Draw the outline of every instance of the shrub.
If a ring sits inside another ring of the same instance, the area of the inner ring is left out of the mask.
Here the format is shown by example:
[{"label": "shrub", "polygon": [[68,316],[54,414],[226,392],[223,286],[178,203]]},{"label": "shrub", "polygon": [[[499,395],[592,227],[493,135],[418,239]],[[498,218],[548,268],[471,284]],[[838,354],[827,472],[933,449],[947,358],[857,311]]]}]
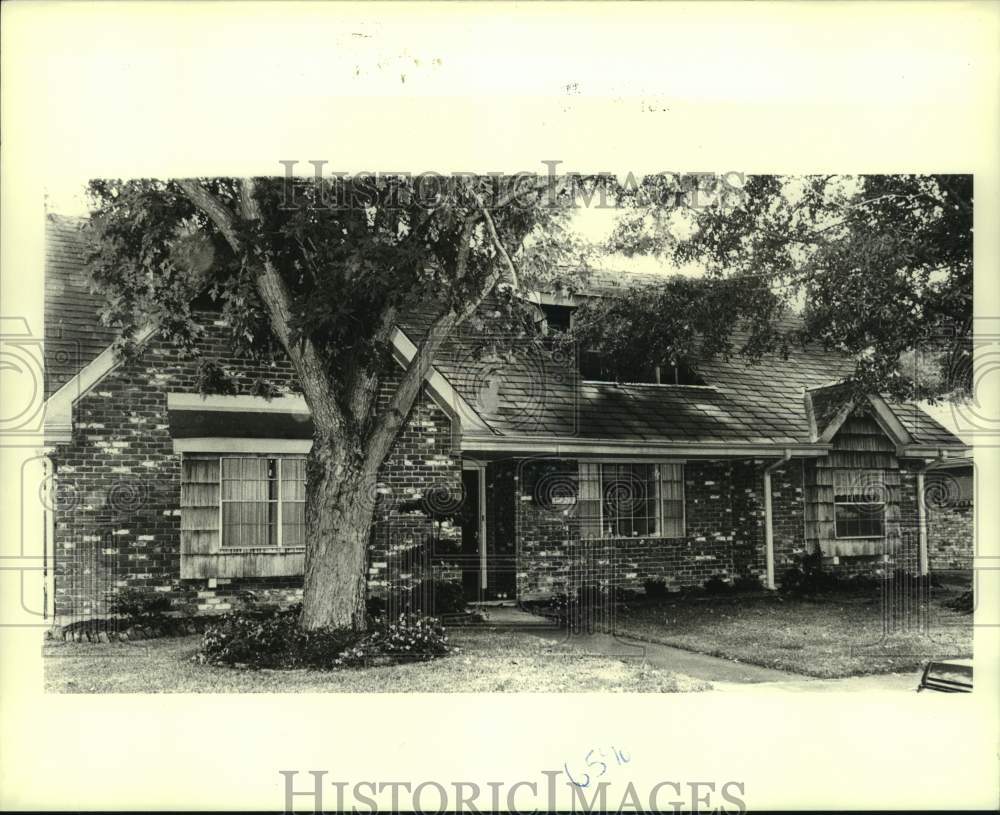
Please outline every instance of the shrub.
[{"label": "shrub", "polygon": [[644,581],[644,588],[647,599],[665,599],[668,595],[668,591],[666,583],[662,578],[653,578]]},{"label": "shrub", "polygon": [[751,592],[760,591],[763,585],[760,579],[752,575],[742,575],[735,579],[732,585],[734,591],[741,592]]},{"label": "shrub", "polygon": [[109,608],[112,613],[130,620],[148,620],[160,617],[171,608],[171,600],[169,594],[137,588],[123,588],[114,593],[109,600]]},{"label": "shrub", "polygon": [[201,661],[218,664],[246,666],[251,668],[290,667],[296,653],[294,633],[297,629],[298,609],[281,612],[270,609],[233,612],[225,615],[204,632],[198,656]]},{"label": "shrub", "polygon": [[446,655],[451,651],[446,632],[437,620],[405,614],[391,624],[381,619],[369,631],[358,632],[348,628],[330,628],[305,631],[297,627],[301,608],[297,606],[284,611],[265,610],[245,611],[227,614],[205,631],[200,649],[195,659],[200,662],[251,668],[308,668],[324,670],[368,664],[384,659],[387,663],[407,659],[424,660]]},{"label": "shrub", "polygon": [[840,582],[835,575],[823,569],[822,554],[818,551],[810,553],[805,553],[799,556],[796,564],[788,568],[782,576],[781,590],[786,593],[801,595],[809,595],[832,590],[838,588]]},{"label": "shrub", "polygon": [[467,604],[463,589],[460,583],[453,581],[439,581],[431,581],[430,589],[433,600],[432,610],[434,614],[461,614],[466,610]]},{"label": "shrub", "polygon": [[717,595],[730,593],[733,589],[733,585],[729,582],[719,575],[714,575],[704,582],[703,587],[703,591],[708,594]]},{"label": "shrub", "polygon": [[345,667],[359,667],[383,661],[396,661],[405,660],[422,661],[444,656],[451,652],[446,631],[436,618],[402,614],[396,621],[379,625],[362,639],[342,652],[336,664]]},{"label": "shrub", "polygon": [[965,592],[958,596],[946,602],[945,605],[949,608],[955,611],[970,614],[974,612],[974,596],[972,590]]},{"label": "shrub", "polygon": [[432,616],[461,614],[466,611],[467,603],[461,584],[455,581],[435,580],[427,579],[409,588],[396,591],[391,598],[392,602],[383,597],[369,597],[366,603],[366,607],[369,617],[375,619],[387,616],[390,612],[417,615],[427,614]]}]

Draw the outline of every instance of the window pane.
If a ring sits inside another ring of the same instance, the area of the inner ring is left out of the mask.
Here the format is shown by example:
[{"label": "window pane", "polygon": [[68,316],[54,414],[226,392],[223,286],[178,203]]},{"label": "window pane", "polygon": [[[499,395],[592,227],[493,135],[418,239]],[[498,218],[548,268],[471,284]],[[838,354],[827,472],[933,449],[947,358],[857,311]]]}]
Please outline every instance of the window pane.
[{"label": "window pane", "polygon": [[286,501],[305,501],[305,460],[289,458],[281,460],[282,499]]},{"label": "window pane", "polygon": [[282,545],[291,547],[296,546],[305,546],[305,502],[282,502]]},{"label": "window pane", "polygon": [[653,464],[607,464],[602,466],[602,486],[604,517],[604,531],[606,535],[625,537],[652,535],[657,534],[656,511],[658,496],[656,470]]},{"label": "window pane", "polygon": [[684,495],[683,464],[666,464],[660,465],[661,483],[661,509],[662,527],[661,536],[668,538],[675,538],[684,537]]},{"label": "window pane", "polygon": [[882,537],[884,533],[884,510],[882,504],[838,504],[835,508],[836,537]]},{"label": "window pane", "polygon": [[583,539],[593,539],[601,536],[601,523],[600,519],[601,501],[600,466],[593,463],[587,462],[581,462],[579,466],[580,477],[578,495],[577,517]]},{"label": "window pane", "polygon": [[223,502],[222,508],[223,518],[223,546],[254,547],[277,546],[276,503],[270,502],[234,502]]},{"label": "window pane", "polygon": [[274,460],[263,458],[223,458],[223,500],[266,500],[274,494]]}]

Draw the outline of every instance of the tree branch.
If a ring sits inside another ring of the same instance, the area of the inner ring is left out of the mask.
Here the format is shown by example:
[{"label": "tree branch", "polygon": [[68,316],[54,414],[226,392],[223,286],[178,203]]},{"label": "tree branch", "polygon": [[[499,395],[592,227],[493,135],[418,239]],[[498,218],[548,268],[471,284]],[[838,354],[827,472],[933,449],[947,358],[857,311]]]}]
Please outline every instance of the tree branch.
[{"label": "tree branch", "polygon": [[[293,344],[291,328],[292,317],[291,298],[285,283],[264,247],[257,245],[250,250],[254,256],[256,272],[255,281],[259,295],[270,313],[274,329],[295,367],[305,397],[318,427],[327,431],[342,431],[346,425],[344,416],[335,396],[335,388],[322,358],[311,339],[303,337]],[[243,216],[248,222],[261,223],[261,213],[255,197],[255,182],[251,177],[240,181],[240,203]]]},{"label": "tree branch", "polygon": [[[221,232],[234,251],[253,272],[258,294],[270,316],[272,329],[295,367],[303,391],[317,424],[324,429],[336,431],[344,427],[344,418],[333,396],[333,389],[323,361],[311,341],[307,337],[299,343],[292,343],[291,320],[291,299],[284,282],[264,248],[257,244],[245,245],[239,234],[239,217],[197,180],[185,179],[177,182],[189,200],[209,218]],[[240,181],[240,215],[243,220],[254,223],[261,222],[261,212],[255,197],[255,183],[252,178]]]},{"label": "tree branch", "polygon": [[[500,276],[498,271],[493,271],[483,281],[478,289],[458,311],[452,308],[438,316],[421,342],[406,369],[389,407],[378,419],[372,433],[365,466],[374,473],[390,451],[395,438],[413,405],[436,355],[442,344],[453,331],[472,315],[497,284]],[[463,225],[461,242],[456,262],[456,283],[466,279],[472,238],[475,227],[480,221],[485,221],[492,240],[511,271],[516,288],[518,277],[516,268],[499,238],[491,215],[487,207],[476,197],[479,212],[468,214]],[[549,182],[531,184],[523,189],[512,190],[496,202],[496,208],[508,205],[520,197],[537,192],[544,192],[550,188]]]},{"label": "tree branch", "polygon": [[499,237],[492,217],[488,210],[477,197],[477,202],[485,222],[492,241],[495,247],[507,265],[512,281],[512,285],[515,291],[520,290],[519,277],[516,268],[511,258]]},{"label": "tree branch", "polygon": [[196,179],[180,179],[176,183],[192,203],[208,217],[220,231],[237,255],[243,254],[244,248],[239,237],[237,219],[235,215],[227,206]]}]

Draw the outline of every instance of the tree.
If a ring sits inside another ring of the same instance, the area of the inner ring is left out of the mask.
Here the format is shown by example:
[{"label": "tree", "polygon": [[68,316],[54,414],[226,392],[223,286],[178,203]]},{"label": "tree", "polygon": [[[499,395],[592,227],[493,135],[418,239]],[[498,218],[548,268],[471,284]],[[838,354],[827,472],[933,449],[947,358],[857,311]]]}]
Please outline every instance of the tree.
[{"label": "tree", "polygon": [[[107,296],[103,319],[119,331],[116,349],[125,357],[139,352],[133,340],[140,326],[150,323],[193,358],[199,357],[198,337],[203,330],[191,308],[195,297],[206,292],[220,304],[237,348],[251,360],[267,360],[282,352],[290,360],[312,414],[315,436],[307,464],[306,553],[302,626],[364,626],[366,554],[373,519],[372,502],[378,472],[421,389],[440,344],[472,316],[487,297],[494,298],[493,325],[524,333],[531,325],[515,291],[522,282],[540,286],[539,279],[565,263],[578,264],[581,246],[565,232],[571,201],[565,183],[530,176],[415,179],[371,176],[346,179],[237,179],[93,181],[89,188],[95,203],[89,230],[93,243],[88,263],[95,286]],[[376,410],[377,395],[392,370],[391,339],[398,320],[407,309],[430,314],[431,326],[393,389],[388,409]],[[218,387],[219,370],[202,359],[204,380]]]},{"label": "tree", "polygon": [[[598,303],[583,324],[597,339],[619,347],[654,349],[656,354],[691,352],[691,339],[678,330],[696,322],[709,350],[744,353],[748,358],[791,342],[812,340],[850,355],[857,362],[851,382],[855,391],[885,393],[898,400],[958,398],[971,390],[973,185],[971,176],[749,176],[741,187],[710,182],[701,189],[703,206],[668,212],[650,202],[655,179],[646,179],[619,197],[625,212],[607,248],[624,254],[653,253],[682,264],[696,262],[719,289],[704,300],[681,296],[681,313],[664,321],[664,299],[651,292],[632,292],[617,303]],[[752,298],[750,328],[737,348],[731,342],[737,299]],[[782,329],[780,315],[798,309],[803,313],[799,329]],[[605,320],[609,307],[631,314],[629,319]],[[665,284],[662,291],[684,287],[676,281]],[[601,326],[609,326],[615,337],[602,336]],[[640,330],[622,332],[631,324]]]},{"label": "tree", "polygon": [[[946,347],[953,368],[971,330],[971,179],[963,177],[751,178],[740,187],[727,178],[658,175],[644,178],[497,176],[435,177],[365,176],[324,179],[220,179],[93,181],[90,267],[95,285],[106,295],[105,321],[119,330],[118,353],[133,355],[138,328],[152,321],[159,332],[197,359],[201,327],[191,310],[194,298],[205,291],[219,303],[237,348],[253,361],[288,356],[312,414],[315,434],[308,462],[303,627],[364,626],[365,572],[377,476],[444,340],[487,310],[494,335],[531,336],[534,318],[518,290],[580,285],[578,270],[587,268],[587,250],[569,229],[574,207],[600,194],[625,212],[607,249],[701,261],[705,272],[701,278],[672,278],[582,307],[570,340],[634,364],[678,363],[696,354],[739,353],[750,359],[808,336],[857,356],[860,385],[912,396],[927,388],[900,371],[900,355],[919,346],[929,330],[952,331]],[[399,380],[390,384],[392,334],[401,317],[410,310],[428,315],[430,327]],[[799,297],[805,301],[805,326],[798,334],[783,330],[780,317]],[[206,388],[224,385],[210,360],[199,360]],[[388,409],[375,409],[382,387],[391,388]]]}]

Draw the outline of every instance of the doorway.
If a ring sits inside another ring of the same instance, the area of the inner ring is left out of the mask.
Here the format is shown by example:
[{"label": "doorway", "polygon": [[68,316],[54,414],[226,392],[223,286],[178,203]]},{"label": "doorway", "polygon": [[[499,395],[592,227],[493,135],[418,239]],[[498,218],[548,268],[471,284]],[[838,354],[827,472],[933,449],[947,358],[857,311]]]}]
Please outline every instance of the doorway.
[{"label": "doorway", "polygon": [[463,462],[462,480],[463,486],[463,500],[457,519],[461,534],[461,555],[460,559],[463,593],[468,601],[481,601],[485,595],[487,588],[485,509],[485,467],[475,462]]}]

